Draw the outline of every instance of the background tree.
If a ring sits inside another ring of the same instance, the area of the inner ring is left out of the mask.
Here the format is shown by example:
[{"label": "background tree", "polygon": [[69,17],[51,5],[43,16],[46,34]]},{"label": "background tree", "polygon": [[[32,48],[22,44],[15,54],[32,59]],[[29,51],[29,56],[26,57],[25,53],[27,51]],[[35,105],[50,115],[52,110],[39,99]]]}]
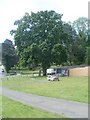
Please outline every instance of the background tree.
[{"label": "background tree", "polygon": [[74,63],[80,65],[81,64],[85,64],[85,57],[86,51],[88,44],[88,19],[83,17],[78,18],[75,22],[74,20],[73,25],[72,27],[76,30],[77,36],[77,37],[74,42],[73,49],[74,59]]},{"label": "background tree", "polygon": [[14,46],[11,40],[6,39],[4,42],[3,44],[2,42],[2,63],[5,67],[5,68],[8,73],[11,68],[11,67],[15,67],[13,66],[17,64],[17,59],[18,61],[17,56],[17,54]]},{"label": "background tree", "polygon": [[62,38],[63,36],[63,43],[66,48],[67,52],[67,56],[69,64],[67,65],[72,65],[73,63],[74,56],[73,55],[73,51],[72,53],[73,49],[74,42],[76,38],[76,32],[73,28],[69,23],[64,23],[63,26],[63,30],[64,32]]},{"label": "background tree", "polygon": [[85,59],[85,63],[88,65],[90,65],[90,20],[88,20],[88,47],[86,49]]},{"label": "background tree", "polygon": [[85,58],[86,65],[90,65],[90,47],[87,47],[86,51]]},{"label": "background tree", "polygon": [[87,34],[88,26],[88,19],[84,17],[81,17],[79,18],[73,22],[73,26],[78,34],[81,32],[85,32],[83,33]]}]

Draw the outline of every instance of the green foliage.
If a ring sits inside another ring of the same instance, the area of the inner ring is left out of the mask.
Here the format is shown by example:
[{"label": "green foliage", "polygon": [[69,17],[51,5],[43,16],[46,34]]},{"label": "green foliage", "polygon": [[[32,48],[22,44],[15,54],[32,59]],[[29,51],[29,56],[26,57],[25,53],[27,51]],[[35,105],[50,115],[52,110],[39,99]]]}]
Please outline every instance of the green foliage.
[{"label": "green foliage", "polygon": [[64,23],[63,26],[64,33],[63,36],[63,42],[67,50],[67,56],[69,64],[70,65],[72,65],[73,59],[73,54],[72,50],[73,48],[73,44],[76,38],[76,32],[69,23]]},{"label": "green foliage", "polygon": [[52,50],[52,54],[54,63],[56,63],[56,65],[60,65],[66,62],[67,60],[67,55],[65,47],[58,43],[59,44],[55,44]]},{"label": "green foliage", "polygon": [[17,54],[13,44],[12,41],[11,41],[7,39],[3,42],[5,43],[2,43],[2,62],[5,67],[7,72],[9,72],[9,71],[11,68],[12,67],[16,64],[17,64],[17,60],[18,60]]},{"label": "green foliage", "polygon": [[87,34],[88,32],[88,19],[84,17],[81,17],[79,18],[73,22],[73,26],[75,29],[77,33],[83,32],[83,33]]},{"label": "green foliage", "polygon": [[86,52],[85,59],[86,57],[85,61],[87,65],[90,65],[90,47],[87,47]]},{"label": "green foliage", "polygon": [[51,51],[48,44],[45,42],[43,42],[43,43],[39,45],[40,51],[40,61],[42,64],[42,68],[44,69],[48,69],[46,68],[50,67],[50,63],[53,62],[50,60],[52,60],[51,56],[52,58],[51,53]]},{"label": "green foliage", "polygon": [[[33,13],[32,11],[31,16],[30,16],[27,12],[23,18],[15,22],[14,24],[17,25],[17,30],[12,30],[11,33],[14,34],[15,44],[17,45],[18,55],[20,56],[20,60],[22,64],[22,65],[29,66],[35,66],[39,63],[41,64],[44,71],[46,71],[47,68],[51,66],[49,65],[53,63],[51,53],[53,46],[59,42],[60,43],[62,43],[61,39],[62,33],[63,35],[62,23],[61,19],[62,15],[59,14],[54,11],[39,11],[41,12]],[[34,47],[33,49],[32,46]],[[32,45],[36,45],[34,46]]]},{"label": "green foliage", "polygon": [[79,65],[85,62],[85,53],[86,49],[84,44],[83,41],[77,38],[74,42],[72,52],[73,50],[74,59],[75,60],[73,60],[75,64]]},{"label": "green foliage", "polygon": [[76,30],[77,36],[74,42],[73,47],[74,62],[74,64],[84,64],[85,62],[85,55],[86,49],[88,45],[89,41],[88,36],[88,19],[83,17],[78,18],[75,22],[74,20],[73,25],[72,27]]},{"label": "green foliage", "polygon": [[24,50],[22,54],[21,53],[21,58],[22,62],[20,63],[24,66],[27,66],[28,64],[29,68],[31,68],[29,67],[33,68],[37,66],[39,61],[39,49],[36,43],[34,43],[32,44],[26,48]]}]

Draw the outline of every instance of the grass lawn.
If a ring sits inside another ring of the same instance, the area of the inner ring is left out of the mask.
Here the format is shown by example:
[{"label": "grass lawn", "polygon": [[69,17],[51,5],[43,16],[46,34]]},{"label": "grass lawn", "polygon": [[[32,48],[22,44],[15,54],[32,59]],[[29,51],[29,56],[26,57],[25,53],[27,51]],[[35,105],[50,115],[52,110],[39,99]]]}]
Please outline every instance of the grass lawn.
[{"label": "grass lawn", "polygon": [[[24,70],[10,70],[8,74],[9,75],[13,75],[14,74],[13,71],[17,71],[15,72],[20,73],[24,75],[33,75],[33,73],[37,73],[38,76],[39,70],[40,69],[34,70],[22,69]],[[43,72],[41,72],[41,75],[43,75]]]},{"label": "grass lawn", "polygon": [[59,81],[51,82],[40,83],[34,84],[30,84],[26,86],[13,86],[12,89],[21,91],[25,92],[39,95],[44,96],[52,97],[57,98],[63,98],[61,99],[76,101],[81,102],[88,103],[88,77],[60,77],[60,81],[58,82]]},{"label": "grass lawn", "polygon": [[[2,81],[0,80],[0,88],[2,86]],[[0,78],[1,79],[1,78]]]},{"label": "grass lawn", "polygon": [[46,80],[46,77],[40,77],[38,76],[34,77],[30,75],[17,75],[19,76],[15,76],[2,78],[2,86],[6,86],[17,85],[31,82],[38,82],[40,80]]},{"label": "grass lawn", "polygon": [[19,102],[17,102],[8,98],[4,96],[2,98],[2,114],[3,118],[64,118],[63,114],[62,116],[48,112],[40,109],[34,108],[35,107],[25,105]]},{"label": "grass lawn", "polygon": [[2,116],[2,96],[0,94],[0,120],[1,120]]}]

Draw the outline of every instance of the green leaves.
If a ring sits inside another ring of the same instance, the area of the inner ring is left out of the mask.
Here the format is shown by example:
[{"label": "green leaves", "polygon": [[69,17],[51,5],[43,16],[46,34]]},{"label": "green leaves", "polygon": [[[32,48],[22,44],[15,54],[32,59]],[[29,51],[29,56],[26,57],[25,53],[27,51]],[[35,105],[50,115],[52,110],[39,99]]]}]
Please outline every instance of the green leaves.
[{"label": "green leaves", "polygon": [[73,22],[73,26],[77,32],[77,33],[81,32],[85,32],[83,33],[87,34],[88,26],[88,19],[84,17],[81,17],[79,18]]},{"label": "green leaves", "polygon": [[85,61],[87,65],[90,65],[90,56],[89,51],[90,53],[90,47],[87,47],[85,55]]},{"label": "green leaves", "polygon": [[14,25],[18,26],[16,31],[14,31],[14,35],[15,43],[17,46],[18,53],[20,57],[21,61],[20,59],[22,65],[27,66],[33,64],[33,66],[36,66],[38,63],[42,65],[43,68],[47,68],[49,67],[52,62],[53,64],[51,53],[53,47],[56,43],[61,42],[61,35],[63,30],[62,29],[62,23],[61,19],[62,15],[59,14],[54,11],[39,11],[41,12],[33,13],[32,11],[31,16],[27,13],[25,15],[22,19],[15,21]]},{"label": "green leaves", "polygon": [[59,65],[65,63],[67,60],[67,55],[66,50],[64,46],[58,43],[56,44],[55,44],[52,50],[52,54],[54,63],[56,63],[56,65]]},{"label": "green leaves", "polygon": [[20,57],[22,61],[22,63],[21,61],[22,66],[32,65],[34,67],[38,65],[39,59],[39,49],[36,43],[33,43],[33,44],[24,49],[24,50]]},{"label": "green leaves", "polygon": [[4,42],[3,44],[2,42],[2,57],[3,61],[2,59],[3,64],[5,67],[7,72],[9,72],[9,71],[11,68],[12,67],[17,64],[18,59],[17,54],[17,53],[11,40],[6,39]]}]

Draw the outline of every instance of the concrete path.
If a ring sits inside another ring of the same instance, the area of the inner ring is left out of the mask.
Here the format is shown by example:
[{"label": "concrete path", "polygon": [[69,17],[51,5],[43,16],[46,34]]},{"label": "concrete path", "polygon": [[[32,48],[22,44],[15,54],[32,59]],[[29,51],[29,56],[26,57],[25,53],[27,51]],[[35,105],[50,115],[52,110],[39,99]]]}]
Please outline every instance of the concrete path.
[{"label": "concrete path", "polygon": [[68,117],[73,118],[88,118],[88,105],[83,103],[68,101],[60,99],[46,97],[35,95],[30,94],[26,93],[13,90],[11,90],[7,88],[3,88],[2,91],[0,89],[0,94],[2,94],[12,99],[28,105],[32,105],[32,106],[40,108],[47,111],[59,114],[62,114]]}]

